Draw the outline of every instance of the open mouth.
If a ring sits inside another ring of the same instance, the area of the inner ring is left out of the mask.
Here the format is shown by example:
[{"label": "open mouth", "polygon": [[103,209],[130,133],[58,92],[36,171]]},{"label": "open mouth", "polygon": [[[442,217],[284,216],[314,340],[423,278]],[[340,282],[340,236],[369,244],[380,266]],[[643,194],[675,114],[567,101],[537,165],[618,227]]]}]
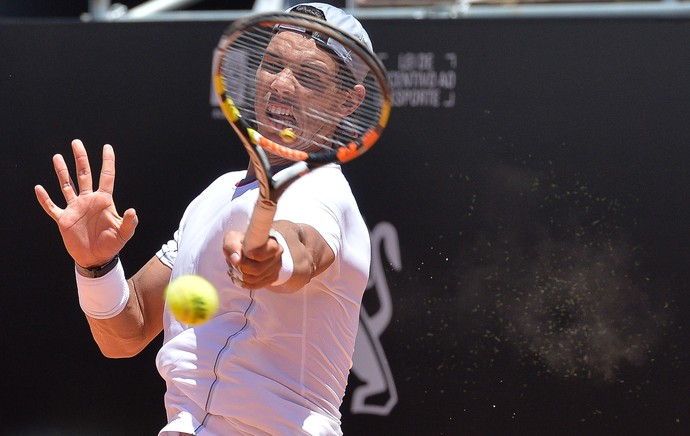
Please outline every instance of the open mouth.
[{"label": "open mouth", "polygon": [[296,122],[292,108],[282,105],[271,103],[269,103],[266,108],[266,112],[269,120],[274,128],[279,131],[286,129],[295,130]]}]

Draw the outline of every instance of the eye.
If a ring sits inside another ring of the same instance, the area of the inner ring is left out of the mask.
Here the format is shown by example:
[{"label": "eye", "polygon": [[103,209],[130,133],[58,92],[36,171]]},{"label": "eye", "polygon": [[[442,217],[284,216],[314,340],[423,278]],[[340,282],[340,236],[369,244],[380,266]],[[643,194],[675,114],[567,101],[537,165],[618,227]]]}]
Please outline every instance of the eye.
[{"label": "eye", "polygon": [[318,76],[312,73],[308,72],[300,72],[297,76],[298,81],[304,86],[313,89],[321,88],[323,87],[320,80]]},{"label": "eye", "polygon": [[315,91],[322,91],[326,89],[330,81],[328,76],[322,71],[309,67],[301,68],[296,77],[300,84],[305,87]]},{"label": "eye", "polygon": [[279,62],[275,60],[264,60],[261,65],[262,69],[266,71],[271,74],[276,74],[284,69],[283,65]]}]

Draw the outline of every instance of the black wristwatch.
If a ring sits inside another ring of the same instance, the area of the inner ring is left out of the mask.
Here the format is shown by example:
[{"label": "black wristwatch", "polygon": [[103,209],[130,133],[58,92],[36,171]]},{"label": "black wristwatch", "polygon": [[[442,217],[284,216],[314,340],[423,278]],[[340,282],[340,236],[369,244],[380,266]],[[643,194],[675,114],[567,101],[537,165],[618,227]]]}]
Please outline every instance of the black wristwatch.
[{"label": "black wristwatch", "polygon": [[119,254],[116,254],[112,259],[103,265],[97,267],[91,268],[82,267],[75,262],[75,265],[78,272],[81,275],[88,278],[97,278],[101,277],[105,275],[116,267],[119,260]]}]

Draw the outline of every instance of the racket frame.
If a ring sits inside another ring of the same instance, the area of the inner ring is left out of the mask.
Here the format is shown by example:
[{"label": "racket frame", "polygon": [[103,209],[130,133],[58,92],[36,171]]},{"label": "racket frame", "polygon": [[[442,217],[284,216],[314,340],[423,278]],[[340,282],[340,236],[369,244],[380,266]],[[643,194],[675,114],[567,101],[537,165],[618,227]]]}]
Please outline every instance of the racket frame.
[{"label": "racket frame", "polygon": [[[386,70],[379,58],[372,53],[362,42],[322,20],[301,14],[267,13],[252,16],[235,21],[227,28],[214,53],[213,68],[213,84],[220,107],[245,147],[259,185],[259,197],[245,234],[242,248],[249,250],[260,247],[267,242],[275,213],[278,199],[290,184],[313,169],[331,162],[346,163],[360,156],[371,148],[377,141],[388,122],[391,106],[391,90]],[[381,107],[377,124],[370,127],[358,138],[336,149],[312,153],[292,149],[274,142],[264,137],[245,120],[226,89],[223,79],[222,61],[229,48],[248,29],[252,29],[257,26],[268,29],[284,26],[294,26],[334,38],[357,56],[364,60],[375,80],[380,86]],[[267,152],[296,162],[290,166],[273,175]]]}]

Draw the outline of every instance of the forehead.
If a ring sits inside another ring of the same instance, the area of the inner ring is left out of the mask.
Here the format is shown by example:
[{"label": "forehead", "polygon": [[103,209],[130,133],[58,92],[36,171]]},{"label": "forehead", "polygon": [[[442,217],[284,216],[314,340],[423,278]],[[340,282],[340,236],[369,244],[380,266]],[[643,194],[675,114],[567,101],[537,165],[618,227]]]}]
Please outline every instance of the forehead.
[{"label": "forehead", "polygon": [[320,47],[313,38],[305,34],[299,32],[288,30],[283,30],[276,34],[269,43],[266,52],[271,55],[278,55],[293,61],[318,61],[334,65],[337,63],[328,52]]}]

